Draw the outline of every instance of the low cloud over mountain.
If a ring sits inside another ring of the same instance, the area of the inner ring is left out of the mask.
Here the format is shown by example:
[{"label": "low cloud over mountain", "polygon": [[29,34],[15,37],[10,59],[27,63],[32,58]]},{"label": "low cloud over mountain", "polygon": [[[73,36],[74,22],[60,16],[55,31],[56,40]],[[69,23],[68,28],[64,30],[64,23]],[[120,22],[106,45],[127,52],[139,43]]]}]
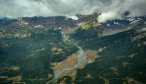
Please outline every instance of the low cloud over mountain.
[{"label": "low cloud over mountain", "polygon": [[146,0],[0,0],[0,9],[1,7],[0,17],[12,17],[14,18],[19,17],[23,17],[40,16],[54,16],[58,15],[73,16],[78,13],[85,14],[89,14],[93,12],[97,12],[102,14],[98,17],[99,22],[104,22],[107,20],[123,17],[125,12],[128,11],[130,12],[129,16],[136,16],[145,15],[146,13]]}]

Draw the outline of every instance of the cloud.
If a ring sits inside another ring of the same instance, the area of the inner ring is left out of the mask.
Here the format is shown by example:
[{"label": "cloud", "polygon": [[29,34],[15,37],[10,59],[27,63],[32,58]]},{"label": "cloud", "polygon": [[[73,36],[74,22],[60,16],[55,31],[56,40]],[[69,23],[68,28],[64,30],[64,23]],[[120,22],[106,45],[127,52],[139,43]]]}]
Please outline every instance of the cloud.
[{"label": "cloud", "polygon": [[135,16],[139,16],[146,15],[146,7],[145,3],[146,5],[146,0],[111,0],[111,3],[109,7],[104,9],[107,9],[101,12],[103,13],[98,17],[99,22],[104,22],[108,20],[118,19],[122,18],[125,14],[127,12],[128,14],[126,15],[134,17]]},{"label": "cloud", "polygon": [[103,13],[98,17],[98,21],[101,22],[105,22],[105,21],[114,19],[119,18],[119,15],[117,11],[109,11],[104,13]]},{"label": "cloud", "polygon": [[131,12],[129,16],[136,16],[145,15],[146,13],[146,0],[0,0],[0,9],[1,7],[0,13],[0,17],[13,17],[11,18],[24,17],[41,16],[53,16],[62,15],[74,17],[78,13],[85,14],[89,14],[95,11],[95,12],[102,13],[98,18],[100,22],[104,22],[108,20],[111,20],[117,18],[121,18],[126,10],[127,11]]}]

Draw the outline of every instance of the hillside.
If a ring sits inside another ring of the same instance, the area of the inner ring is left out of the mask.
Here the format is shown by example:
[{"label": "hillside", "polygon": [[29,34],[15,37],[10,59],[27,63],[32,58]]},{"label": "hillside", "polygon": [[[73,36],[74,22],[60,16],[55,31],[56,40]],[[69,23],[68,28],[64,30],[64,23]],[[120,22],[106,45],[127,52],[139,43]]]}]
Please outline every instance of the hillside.
[{"label": "hillside", "polygon": [[146,79],[146,61],[145,54],[146,48],[146,16],[136,17],[130,17],[108,21],[104,23],[99,23],[97,19],[99,14],[95,13],[89,15],[85,15],[77,14],[78,20],[74,20],[70,18],[64,16],[44,17],[24,17],[15,19],[5,18],[0,19],[0,84],[19,84],[23,83],[30,84],[66,84],[145,84],[146,82],[145,77]]}]

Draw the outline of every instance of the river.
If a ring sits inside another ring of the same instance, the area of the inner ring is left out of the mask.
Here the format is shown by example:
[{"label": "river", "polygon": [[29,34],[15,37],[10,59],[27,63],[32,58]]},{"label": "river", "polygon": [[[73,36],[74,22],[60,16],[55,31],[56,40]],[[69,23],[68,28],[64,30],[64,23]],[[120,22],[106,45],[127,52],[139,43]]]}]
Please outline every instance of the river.
[{"label": "river", "polygon": [[[52,81],[56,79],[57,77],[58,79],[61,74],[62,73],[66,71],[70,71],[71,70],[76,69],[82,66],[86,63],[86,57],[84,53],[84,50],[79,46],[75,45],[77,48],[78,46],[78,50],[79,49],[77,53],[78,59],[78,63],[77,63],[71,67],[65,67],[59,70],[54,71],[54,79],[50,80]],[[49,80],[47,84],[51,83],[50,82]]]}]

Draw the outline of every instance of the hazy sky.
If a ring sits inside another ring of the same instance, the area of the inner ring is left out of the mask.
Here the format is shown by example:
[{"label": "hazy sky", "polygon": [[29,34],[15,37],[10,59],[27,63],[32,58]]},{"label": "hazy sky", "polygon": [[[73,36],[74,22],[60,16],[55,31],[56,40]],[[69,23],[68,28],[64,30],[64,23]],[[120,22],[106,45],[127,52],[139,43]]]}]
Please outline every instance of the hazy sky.
[{"label": "hazy sky", "polygon": [[78,13],[85,14],[89,14],[93,12],[94,11],[101,13],[103,13],[98,17],[99,21],[103,22],[109,19],[121,18],[125,11],[131,11],[130,16],[135,16],[146,15],[146,0],[0,0],[0,17],[14,17],[12,18],[23,17],[40,16],[53,16],[60,15],[73,16]]}]

